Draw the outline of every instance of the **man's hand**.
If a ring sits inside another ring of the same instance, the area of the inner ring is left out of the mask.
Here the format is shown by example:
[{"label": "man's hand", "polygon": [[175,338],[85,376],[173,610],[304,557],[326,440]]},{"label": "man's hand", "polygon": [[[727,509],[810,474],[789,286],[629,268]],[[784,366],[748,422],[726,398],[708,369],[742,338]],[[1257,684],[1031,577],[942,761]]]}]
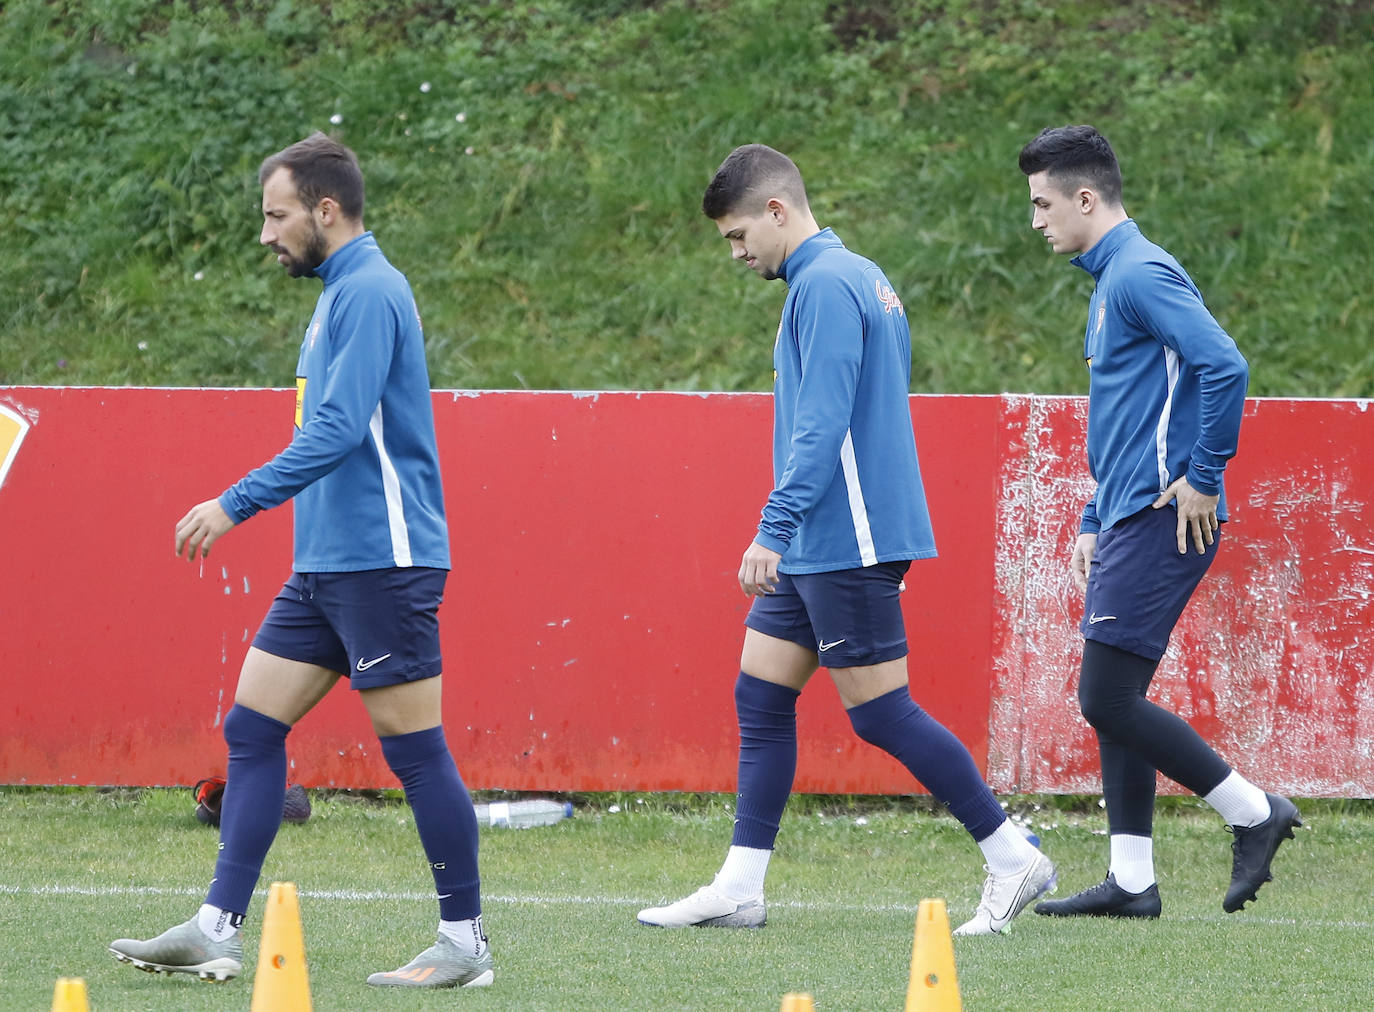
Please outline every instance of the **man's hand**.
[{"label": "man's hand", "polygon": [[1098,533],[1080,533],[1075,542],[1071,559],[1070,568],[1075,583],[1080,591],[1086,591],[1090,564],[1095,553],[1098,537]]},{"label": "man's hand", "polygon": [[177,524],[175,531],[175,544],[176,554],[179,558],[185,548],[187,561],[193,561],[199,549],[202,559],[207,558],[212,544],[222,535],[234,527],[234,523],[221,506],[218,499],[212,499],[193,506]]},{"label": "man's hand", "polygon": [[742,558],[738,578],[740,587],[745,594],[751,596],[763,596],[773,592],[778,582],[778,566],[782,555],[752,541]]},{"label": "man's hand", "polygon": [[1214,543],[1215,533],[1220,527],[1216,511],[1220,496],[1204,495],[1193,488],[1188,482],[1185,475],[1169,485],[1153,504],[1154,509],[1164,508],[1171,500],[1177,500],[1177,546],[1179,555],[1186,554],[1189,533],[1198,554],[1205,554],[1206,548]]}]

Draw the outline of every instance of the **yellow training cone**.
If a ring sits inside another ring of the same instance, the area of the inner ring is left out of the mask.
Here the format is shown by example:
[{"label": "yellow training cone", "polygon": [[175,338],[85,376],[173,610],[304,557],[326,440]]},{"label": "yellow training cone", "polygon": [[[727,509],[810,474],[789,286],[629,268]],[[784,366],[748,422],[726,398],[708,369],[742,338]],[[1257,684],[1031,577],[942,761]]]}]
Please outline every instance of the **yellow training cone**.
[{"label": "yellow training cone", "polygon": [[961,1012],[962,1006],[957,982],[951,933],[946,907],[943,899],[922,899],[918,908],[905,1012]]},{"label": "yellow training cone", "polygon": [[308,1012],[312,1009],[296,887],[293,883],[273,882],[270,887],[262,924],[262,933],[251,1003],[250,1012]]},{"label": "yellow training cone", "polygon": [[51,1012],[89,1012],[89,1007],[85,982],[83,978],[61,978],[56,981]]},{"label": "yellow training cone", "polygon": [[780,1012],[814,1012],[814,1002],[812,996],[808,993],[788,993],[783,996]]}]

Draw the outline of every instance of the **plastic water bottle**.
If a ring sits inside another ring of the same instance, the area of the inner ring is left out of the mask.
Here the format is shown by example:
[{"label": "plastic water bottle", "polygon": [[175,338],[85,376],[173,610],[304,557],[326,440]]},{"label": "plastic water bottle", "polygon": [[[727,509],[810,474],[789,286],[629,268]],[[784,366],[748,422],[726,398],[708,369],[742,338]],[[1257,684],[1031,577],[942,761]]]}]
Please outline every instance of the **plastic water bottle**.
[{"label": "plastic water bottle", "polygon": [[569,802],[561,802],[544,799],[533,799],[508,802],[479,803],[474,806],[479,826],[522,829],[555,824],[573,815],[573,805]]}]

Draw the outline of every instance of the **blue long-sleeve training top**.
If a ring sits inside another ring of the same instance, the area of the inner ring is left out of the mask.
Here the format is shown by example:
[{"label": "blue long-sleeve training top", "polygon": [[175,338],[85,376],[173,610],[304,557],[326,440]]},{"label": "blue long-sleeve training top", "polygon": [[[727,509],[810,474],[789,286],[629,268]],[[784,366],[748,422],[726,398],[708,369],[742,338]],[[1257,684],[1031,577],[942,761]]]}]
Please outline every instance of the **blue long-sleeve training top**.
[{"label": "blue long-sleeve training top", "polygon": [[294,570],[298,572],[343,572],[411,566],[449,569],[450,557],[430,390],[420,319],[409,283],[384,257],[370,231],[341,246],[314,271],[325,283],[302,344],[297,370],[296,418],[292,441],[284,450],[226,490],[218,501],[236,523],[294,497]]},{"label": "blue long-sleeve training top", "polygon": [[774,488],[763,509],[756,542],[782,554],[780,571],[797,574],[857,568],[882,562],[933,557],[937,552],[920,474],[910,412],[910,336],[903,306],[879,266],[847,249],[831,229],[824,229],[801,243],[782,264],[779,275],[789,286],[774,351]]},{"label": "blue long-sleeve training top", "polygon": [[1184,474],[1197,492],[1220,496],[1218,518],[1227,517],[1223,477],[1228,460],[1236,453],[1248,381],[1248,365],[1235,343],[1211,315],[1191,278],[1170,254],[1144,237],[1135,222],[1129,218],[1109,231],[1088,251],[1070,261],[1090,273],[1097,283],[1090,302],[1084,349],[1090,372],[1087,448],[1089,469],[1098,486],[1084,510],[1080,531],[1095,534],[1152,504],[1163,490]]}]

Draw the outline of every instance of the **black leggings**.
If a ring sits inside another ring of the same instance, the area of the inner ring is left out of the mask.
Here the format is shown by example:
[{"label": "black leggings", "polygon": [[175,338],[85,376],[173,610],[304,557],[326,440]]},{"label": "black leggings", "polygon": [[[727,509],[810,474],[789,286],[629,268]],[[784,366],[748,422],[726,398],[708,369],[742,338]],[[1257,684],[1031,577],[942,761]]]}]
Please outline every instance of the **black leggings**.
[{"label": "black leggings", "polygon": [[1184,719],[1144,698],[1159,662],[1090,639],[1085,642],[1079,686],[1079,702],[1083,716],[1097,733],[1101,760],[1103,789],[1111,834],[1151,835],[1157,770],[1200,797],[1214,790],[1232,770]]}]

